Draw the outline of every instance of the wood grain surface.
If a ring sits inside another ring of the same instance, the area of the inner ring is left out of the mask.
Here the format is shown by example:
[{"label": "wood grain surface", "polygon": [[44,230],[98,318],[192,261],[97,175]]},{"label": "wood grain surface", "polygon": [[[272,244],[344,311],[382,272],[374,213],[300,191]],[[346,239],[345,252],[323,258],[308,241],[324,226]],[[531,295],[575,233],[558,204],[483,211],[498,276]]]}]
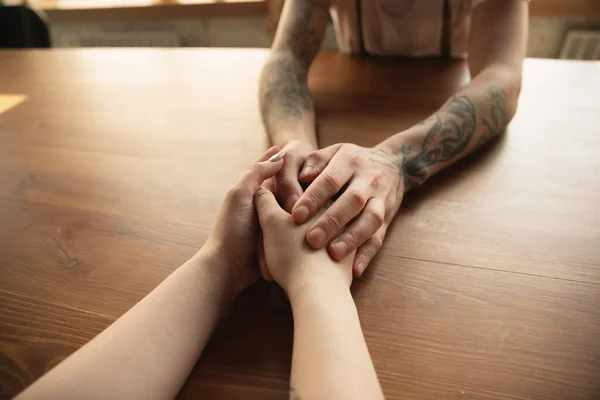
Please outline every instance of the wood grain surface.
[{"label": "wood grain surface", "polygon": [[[26,100],[0,115],[0,398],[10,398],[110,324],[196,251],[207,237],[223,194],[250,162],[269,145],[257,113],[257,80],[266,50],[69,50],[0,52],[0,95],[26,95]],[[600,69],[597,63],[526,60],[520,107],[506,134],[489,147],[439,175],[406,198],[379,256],[352,288],[370,351],[387,397],[391,399],[600,399],[600,103]],[[323,52],[309,75],[318,114],[320,145],[344,141],[370,146],[424,118],[469,80],[464,62],[415,61],[383,58],[363,59]],[[223,321],[179,396],[183,398],[248,399],[287,399],[292,343],[292,316],[285,296],[275,285],[259,282],[240,297],[230,315]]]}]

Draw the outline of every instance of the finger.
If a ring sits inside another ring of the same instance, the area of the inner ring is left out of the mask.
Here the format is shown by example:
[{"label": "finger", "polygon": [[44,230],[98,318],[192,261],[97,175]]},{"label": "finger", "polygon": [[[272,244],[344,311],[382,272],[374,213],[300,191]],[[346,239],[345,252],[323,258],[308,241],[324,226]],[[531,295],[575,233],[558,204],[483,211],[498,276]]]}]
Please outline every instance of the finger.
[{"label": "finger", "polygon": [[349,181],[354,172],[344,161],[336,162],[339,155],[337,155],[332,158],[330,163],[321,174],[317,177],[300,198],[293,208],[292,212],[293,220],[298,224],[306,222],[310,218],[330,199]]},{"label": "finger", "polygon": [[260,224],[264,233],[278,218],[282,217],[289,216],[279,205],[272,192],[264,188],[259,188],[254,195],[254,202],[258,215]]},{"label": "finger", "polygon": [[358,219],[351,224],[343,233],[329,244],[328,249],[332,258],[336,260],[341,260],[364,243],[376,233],[384,223],[385,211],[385,202],[378,198],[371,198],[367,203]]},{"label": "finger", "polygon": [[267,161],[257,162],[251,165],[249,169],[244,173],[237,184],[238,188],[245,189],[253,193],[262,185],[264,181],[276,175],[282,168],[284,163],[283,160],[283,153],[277,153],[276,155],[272,155]]},{"label": "finger", "polygon": [[[327,209],[307,231],[306,239],[310,246],[314,248],[320,248],[342,229],[357,215],[361,213],[371,195],[371,189],[368,184],[361,184],[358,180],[353,180],[331,207]],[[344,242],[339,242],[338,247],[342,246]],[[344,256],[348,253],[344,249]],[[339,252],[343,251],[340,247]],[[336,258],[339,260],[344,257]]]},{"label": "finger", "polygon": [[298,173],[301,163],[301,159],[290,155],[286,155],[284,165],[275,178],[277,198],[288,213],[291,212],[292,208],[303,192],[302,188],[298,180]]},{"label": "finger", "polygon": [[276,154],[280,151],[280,147],[278,146],[272,146],[272,147],[268,149],[265,153],[258,158],[255,162],[260,162],[268,160],[270,157]]},{"label": "finger", "polygon": [[388,225],[384,224],[377,232],[362,245],[358,249],[354,260],[353,271],[354,277],[360,277],[364,271],[380,249],[381,249]]},{"label": "finger", "polygon": [[274,177],[268,179],[263,182],[262,187],[266,189],[272,191],[270,192],[275,192],[275,179]]},{"label": "finger", "polygon": [[299,180],[304,183],[310,183],[324,170],[329,162],[336,153],[341,148],[342,144],[337,144],[312,152],[307,156],[299,176]]},{"label": "finger", "polygon": [[262,233],[260,233],[258,239],[258,244],[257,242],[258,250],[258,260],[261,274],[262,278],[266,281],[274,281],[269,271],[266,263],[266,259],[264,249],[264,242]]}]

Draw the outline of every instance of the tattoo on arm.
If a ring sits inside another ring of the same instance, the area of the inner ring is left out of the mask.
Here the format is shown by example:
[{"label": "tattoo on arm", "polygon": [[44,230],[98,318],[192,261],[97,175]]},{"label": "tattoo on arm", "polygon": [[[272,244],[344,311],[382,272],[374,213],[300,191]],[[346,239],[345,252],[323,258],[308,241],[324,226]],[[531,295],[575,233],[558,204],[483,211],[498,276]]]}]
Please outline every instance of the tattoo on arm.
[{"label": "tattoo on arm", "polygon": [[507,96],[503,89],[492,87],[488,89],[491,101],[489,118],[482,117],[480,125],[484,128],[482,132],[478,130],[478,109],[467,95],[453,96],[432,118],[433,124],[426,133],[419,152],[409,158],[406,153],[404,157],[403,168],[405,180],[405,185],[407,189],[420,184],[428,178],[430,174],[428,168],[434,165],[458,159],[465,155],[465,150],[479,137],[476,148],[484,144],[505,129],[509,119],[508,115]]},{"label": "tattoo on arm", "polygon": [[297,61],[290,57],[285,57],[278,60],[271,66],[264,70],[270,75],[266,79],[265,84],[261,91],[261,112],[265,122],[272,119],[277,119],[300,118],[304,111],[310,111],[312,107],[311,95],[306,82],[306,74],[300,66]]},{"label": "tattoo on arm", "polygon": [[490,109],[490,120],[483,119],[482,124],[486,129],[480,139],[478,146],[482,146],[488,142],[505,128],[508,123],[508,115],[507,96],[505,91],[501,89],[492,87],[488,89],[488,91],[492,101],[492,105]]},{"label": "tattoo on arm", "polygon": [[402,179],[404,175],[404,165],[406,158],[406,156],[412,152],[411,147],[405,144],[401,148],[401,152],[403,155],[402,161],[399,161],[391,155],[386,152],[382,149],[377,149],[371,152],[372,155],[369,160],[395,170],[399,173],[400,177],[397,185],[396,192],[396,200],[398,200],[402,183],[406,185],[407,181]]},{"label": "tattoo on arm", "polygon": [[508,105],[506,92],[500,88],[490,87],[488,91],[491,101],[489,113],[489,118],[483,117],[479,126],[483,127],[482,131],[477,129],[477,108],[467,95],[453,96],[437,113],[423,121],[419,125],[431,125],[425,135],[419,151],[415,154],[410,146],[404,144],[400,150],[402,154],[402,160],[398,161],[382,151],[383,155],[377,151],[373,152],[374,157],[370,159],[398,171],[404,181],[404,189],[408,190],[418,186],[428,178],[430,174],[428,168],[437,164],[458,159],[466,154],[465,150],[473,143],[477,143],[477,147],[482,146],[505,129],[509,121]]},{"label": "tattoo on arm", "polygon": [[423,140],[420,152],[409,159],[405,158],[404,167],[405,177],[414,182],[423,182],[427,177],[427,168],[435,164],[442,163],[453,159],[464,151],[471,141],[476,131],[476,107],[468,96],[453,96],[434,117],[433,125],[428,130]]},{"label": "tattoo on arm", "polygon": [[261,86],[261,113],[265,122],[301,117],[303,112],[312,111],[312,104],[310,92],[307,83],[307,73],[310,65],[320,48],[329,2],[328,0],[290,0],[289,9],[285,13],[285,20],[280,21],[282,25],[281,39],[275,43],[273,55],[263,70]]}]

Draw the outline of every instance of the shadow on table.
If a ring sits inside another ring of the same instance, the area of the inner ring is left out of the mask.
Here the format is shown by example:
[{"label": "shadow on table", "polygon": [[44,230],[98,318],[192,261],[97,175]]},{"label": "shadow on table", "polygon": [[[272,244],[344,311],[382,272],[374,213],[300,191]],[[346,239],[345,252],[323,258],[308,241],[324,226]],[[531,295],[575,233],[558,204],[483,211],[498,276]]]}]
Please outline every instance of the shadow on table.
[{"label": "shadow on table", "polygon": [[[482,170],[493,167],[493,163],[500,157],[507,138],[508,131],[477,151],[437,174],[428,181],[420,188],[405,195],[399,212],[390,225],[387,236],[393,235],[404,216],[415,214],[429,201],[442,198],[451,190],[455,190],[457,185],[470,179]],[[377,255],[360,279],[355,281],[352,288],[354,297],[358,301],[367,294],[377,273],[378,263]],[[402,241],[408,238],[395,237],[393,241]]]},{"label": "shadow on table", "polygon": [[[290,306],[283,291],[274,283],[265,282],[261,280],[239,296],[231,312],[216,331],[180,394],[180,399],[195,398],[199,395],[206,398],[251,399],[284,399],[288,397],[288,390],[293,341],[293,320]],[[437,175],[419,190],[406,195],[399,215],[416,212],[427,200],[441,197],[457,183],[466,180],[479,169],[486,168],[500,155],[505,139],[505,134],[484,148]],[[377,278],[378,261],[376,257],[361,279],[355,280],[352,286],[352,293],[360,309],[361,299],[365,299],[372,295]],[[396,218],[390,227],[391,234],[401,218]]]},{"label": "shadow on table", "polygon": [[184,399],[196,399],[199,395],[203,398],[251,399],[287,399],[288,395],[293,339],[293,321],[290,305],[283,291],[276,284],[260,280],[238,297],[232,310],[217,329],[181,392],[179,398]]}]

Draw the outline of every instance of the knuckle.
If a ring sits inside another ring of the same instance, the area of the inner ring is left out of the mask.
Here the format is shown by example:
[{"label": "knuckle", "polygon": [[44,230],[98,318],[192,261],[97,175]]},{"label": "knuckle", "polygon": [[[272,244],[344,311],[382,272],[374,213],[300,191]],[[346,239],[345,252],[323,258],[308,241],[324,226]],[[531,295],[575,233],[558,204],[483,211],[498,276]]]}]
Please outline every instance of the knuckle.
[{"label": "knuckle", "polygon": [[383,223],[385,218],[384,213],[380,210],[373,210],[373,209],[368,212],[373,220],[377,224],[377,228],[379,228]]},{"label": "knuckle", "polygon": [[278,179],[279,187],[283,192],[294,192],[298,181],[288,175],[283,175]]},{"label": "knuckle", "polygon": [[226,197],[235,203],[237,203],[244,200],[248,197],[248,190],[242,186],[236,185],[228,190]]},{"label": "knuckle", "polygon": [[321,200],[320,202],[321,197],[318,193],[314,192],[308,193],[310,192],[306,192],[307,197],[306,195],[307,202],[304,204],[310,209],[308,210],[314,211],[319,209],[321,205]]},{"label": "knuckle", "polygon": [[323,180],[332,193],[336,193],[339,189],[341,185],[340,180],[335,174],[330,172],[331,173],[328,173],[323,176]]},{"label": "knuckle", "polygon": [[284,162],[288,165],[296,165],[301,162],[302,158],[296,151],[289,151],[291,152],[286,152],[283,157],[284,158]]},{"label": "knuckle", "polygon": [[374,250],[373,255],[380,250],[383,244],[383,243],[382,239],[378,236],[373,236],[370,240],[371,243]]},{"label": "knuckle", "polygon": [[340,224],[341,220],[338,214],[334,213],[325,213],[327,214],[323,215],[325,228],[330,231],[335,231],[341,227]]},{"label": "knuckle", "polygon": [[263,175],[263,167],[258,163],[252,163],[248,169],[248,175],[252,177],[259,177]]},{"label": "knuckle", "polygon": [[348,193],[348,197],[350,201],[353,208],[360,208],[362,209],[366,203],[366,196],[361,192],[357,190],[349,190]]},{"label": "knuckle", "polygon": [[349,154],[348,157],[348,165],[352,168],[356,168],[360,166],[362,162],[362,158],[359,155],[355,154]]},{"label": "knuckle", "polygon": [[354,247],[354,248],[358,246],[363,242],[361,233],[355,230],[349,230],[350,231],[347,231],[345,237],[346,235],[345,241],[348,243],[349,247]]},{"label": "knuckle", "polygon": [[322,155],[319,151],[316,151],[311,153],[306,157],[308,162],[310,162],[316,164],[322,161],[324,157]]},{"label": "knuckle", "polygon": [[381,181],[383,177],[383,173],[379,172],[376,172],[370,177],[369,182],[369,186],[374,189],[376,189],[380,187]]}]

